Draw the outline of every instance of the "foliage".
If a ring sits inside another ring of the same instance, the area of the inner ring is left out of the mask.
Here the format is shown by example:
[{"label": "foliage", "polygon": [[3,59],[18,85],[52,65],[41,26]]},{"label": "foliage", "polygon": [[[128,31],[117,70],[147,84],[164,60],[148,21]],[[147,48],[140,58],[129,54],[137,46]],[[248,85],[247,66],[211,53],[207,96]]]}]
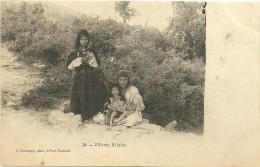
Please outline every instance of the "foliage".
[{"label": "foliage", "polygon": [[[67,57],[74,44],[77,32],[81,29],[87,28],[91,36],[90,48],[101,58],[101,66],[108,82],[115,82],[117,72],[122,69],[130,70],[131,76],[131,83],[137,87],[143,97],[146,108],[144,112],[148,114],[151,122],[164,126],[176,119],[178,123],[176,129],[184,131],[199,132],[203,132],[203,124],[204,120],[203,115],[204,88],[205,34],[204,17],[197,10],[201,8],[200,3],[194,2],[187,3],[181,2],[175,2],[173,5],[175,11],[166,34],[162,33],[157,29],[152,27],[132,26],[118,22],[112,19],[102,19],[96,16],[90,16],[86,15],[78,16],[66,16],[48,17],[48,14],[40,3],[23,3],[19,5],[5,4],[1,13],[2,25],[1,35],[3,42],[8,44],[10,50],[17,52],[21,55],[21,59],[29,62],[41,61],[47,65],[44,71],[46,76],[42,86],[37,87],[25,94],[22,99],[23,105],[38,108],[53,108],[59,103],[61,99],[69,97],[70,78],[71,72],[66,69],[65,65]],[[129,3],[124,2],[127,8]]]},{"label": "foliage", "polygon": [[65,70],[63,65],[58,65],[58,66],[48,69],[48,73],[47,73],[42,85],[36,87],[23,95],[22,100],[22,104],[27,107],[31,106],[37,109],[43,108],[48,108],[48,109],[56,107],[60,103],[62,99],[65,99],[69,97],[69,89],[70,81],[69,72]]},{"label": "foliage", "polygon": [[202,13],[203,6],[204,2],[172,2],[173,9],[173,13],[174,13],[171,19],[170,23],[168,27],[168,33],[167,31],[168,36],[172,41],[174,45],[175,50],[182,53],[184,59],[187,59],[202,58],[205,63],[205,40],[206,36],[205,21],[205,17]]},{"label": "foliage", "polygon": [[124,25],[127,21],[129,21],[132,17],[136,16],[136,11],[137,13],[136,9],[132,8],[129,7],[130,1],[117,1],[119,2],[115,2],[115,11],[122,17]]}]

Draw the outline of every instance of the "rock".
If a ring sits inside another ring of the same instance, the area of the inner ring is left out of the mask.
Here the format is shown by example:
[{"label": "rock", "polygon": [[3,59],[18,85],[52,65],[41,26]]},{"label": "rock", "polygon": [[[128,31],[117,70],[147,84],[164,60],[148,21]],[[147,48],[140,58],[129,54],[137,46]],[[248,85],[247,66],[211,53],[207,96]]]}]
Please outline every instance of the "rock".
[{"label": "rock", "polygon": [[95,123],[91,117],[90,119],[84,120],[84,122],[82,123],[87,124],[91,124]]},{"label": "rock", "polygon": [[62,104],[60,110],[64,112],[65,113],[69,113],[70,111],[70,102],[71,101],[67,100],[63,103]]},{"label": "rock", "polygon": [[117,125],[119,126],[107,126],[106,131],[120,131],[128,129],[127,127],[122,125]]},{"label": "rock", "polygon": [[11,96],[16,96],[16,94],[12,92],[10,95]]},{"label": "rock", "polygon": [[149,120],[145,119],[144,120],[143,118],[142,123],[148,123],[149,125]]},{"label": "rock", "polygon": [[164,128],[158,125],[145,123],[142,123],[140,124],[129,128],[132,129],[138,129],[152,131],[160,131]]},{"label": "rock", "polygon": [[14,102],[10,101],[9,100],[6,104],[6,106],[10,107],[11,106],[16,106],[16,104]]},{"label": "rock", "polygon": [[85,127],[81,128],[80,133],[85,134],[89,134],[93,136],[91,137],[97,136],[95,137],[100,137],[105,136],[106,132],[105,134],[107,126],[103,125],[95,124],[84,124],[84,126]]},{"label": "rock", "polygon": [[39,63],[41,62],[37,62],[33,64],[34,66],[40,68],[44,68],[45,66],[46,65]]},{"label": "rock", "polygon": [[10,57],[10,61],[17,61],[17,58],[12,57],[11,59]]},{"label": "rock", "polygon": [[151,120],[150,116],[148,116],[150,115],[144,112],[142,112],[142,118],[147,120]]},{"label": "rock", "polygon": [[174,129],[177,124],[177,121],[173,121],[171,122],[166,126],[164,128],[165,131],[172,132],[176,130]]},{"label": "rock", "polygon": [[58,110],[54,110],[49,113],[48,120],[54,129],[68,132],[72,132],[76,131],[77,127],[82,124],[81,120],[81,116],[77,114],[78,115],[76,115],[69,113],[68,114],[64,113],[63,112]]},{"label": "rock", "polygon": [[40,68],[44,68],[46,66],[44,65],[39,65],[36,67]]},{"label": "rock", "polygon": [[73,115],[74,117],[74,113],[70,112],[65,114],[67,114],[67,115],[72,117]]}]

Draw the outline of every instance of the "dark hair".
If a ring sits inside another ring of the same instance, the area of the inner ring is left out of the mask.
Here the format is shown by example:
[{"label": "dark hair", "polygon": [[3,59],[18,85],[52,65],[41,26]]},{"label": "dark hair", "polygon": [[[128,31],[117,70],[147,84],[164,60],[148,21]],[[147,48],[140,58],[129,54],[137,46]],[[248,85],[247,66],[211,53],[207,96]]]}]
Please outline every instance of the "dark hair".
[{"label": "dark hair", "polygon": [[98,80],[101,75],[105,81],[105,75],[101,68],[97,67],[94,71],[94,72]]},{"label": "dark hair", "polygon": [[88,38],[88,42],[87,46],[90,42],[90,36],[88,32],[89,31],[82,29],[84,30],[81,30],[78,32],[75,44],[75,48],[78,50],[80,46],[80,39],[82,36],[86,36]]},{"label": "dark hair", "polygon": [[[120,77],[126,77],[128,81],[127,84],[126,88],[127,87],[131,86],[130,85],[130,77],[128,71],[124,70],[120,70],[117,75],[117,83]],[[120,88],[121,88],[121,87],[120,86]]]},{"label": "dark hair", "polygon": [[[78,32],[75,44],[75,48],[77,52],[78,51],[80,46],[80,39],[82,36],[86,36],[88,38],[88,42],[87,45],[89,45],[90,41],[91,40],[90,35],[87,30],[83,29]],[[89,51],[93,53],[96,59],[98,65],[100,65],[100,60],[98,54],[95,50],[96,49],[90,48],[88,48]]]},{"label": "dark hair", "polygon": [[116,87],[117,89],[118,87],[119,92],[119,96],[121,96],[121,99],[124,100],[124,98],[121,94],[121,86],[117,83],[112,83],[110,86],[109,92],[110,90],[110,96],[114,96],[112,94],[112,89]]}]

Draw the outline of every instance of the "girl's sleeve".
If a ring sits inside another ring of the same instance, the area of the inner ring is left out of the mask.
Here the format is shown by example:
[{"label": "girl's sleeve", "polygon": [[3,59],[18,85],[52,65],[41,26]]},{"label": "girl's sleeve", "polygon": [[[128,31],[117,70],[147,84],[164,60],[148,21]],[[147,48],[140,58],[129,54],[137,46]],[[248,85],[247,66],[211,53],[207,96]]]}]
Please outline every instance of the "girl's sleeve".
[{"label": "girl's sleeve", "polygon": [[71,50],[70,54],[69,55],[66,63],[66,67],[68,67],[74,59],[74,50]]},{"label": "girl's sleeve", "polygon": [[131,96],[130,99],[130,103],[133,104],[134,108],[135,106],[135,110],[139,111],[143,111],[145,109],[145,105],[144,105],[142,97],[139,93],[138,89],[137,88],[133,86],[130,90],[131,92],[130,91]]},{"label": "girl's sleeve", "polygon": [[77,67],[79,67],[82,63],[82,61],[80,57],[77,58],[77,55],[75,58],[75,54],[76,54],[74,50],[72,50],[68,58],[67,64],[67,68],[71,70],[73,70]]},{"label": "girl's sleeve", "polygon": [[134,105],[135,104],[137,112],[138,111],[143,111],[145,109],[144,102],[143,104],[142,98],[134,98],[133,101]]},{"label": "girl's sleeve", "polygon": [[95,57],[93,53],[90,53],[90,58],[89,62],[88,62],[90,66],[95,68],[98,67],[98,64]]}]

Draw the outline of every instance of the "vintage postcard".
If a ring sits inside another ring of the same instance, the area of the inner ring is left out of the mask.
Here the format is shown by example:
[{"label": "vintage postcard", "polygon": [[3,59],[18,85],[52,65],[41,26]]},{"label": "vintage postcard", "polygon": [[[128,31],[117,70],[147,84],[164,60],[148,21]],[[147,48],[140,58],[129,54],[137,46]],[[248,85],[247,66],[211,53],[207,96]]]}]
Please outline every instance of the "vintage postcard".
[{"label": "vintage postcard", "polygon": [[1,105],[0,128],[1,132],[0,153],[0,165],[5,166],[193,166],[197,167],[206,166],[221,167],[219,166],[252,167],[260,165],[260,51],[260,3],[231,2],[173,1],[1,1]]}]

